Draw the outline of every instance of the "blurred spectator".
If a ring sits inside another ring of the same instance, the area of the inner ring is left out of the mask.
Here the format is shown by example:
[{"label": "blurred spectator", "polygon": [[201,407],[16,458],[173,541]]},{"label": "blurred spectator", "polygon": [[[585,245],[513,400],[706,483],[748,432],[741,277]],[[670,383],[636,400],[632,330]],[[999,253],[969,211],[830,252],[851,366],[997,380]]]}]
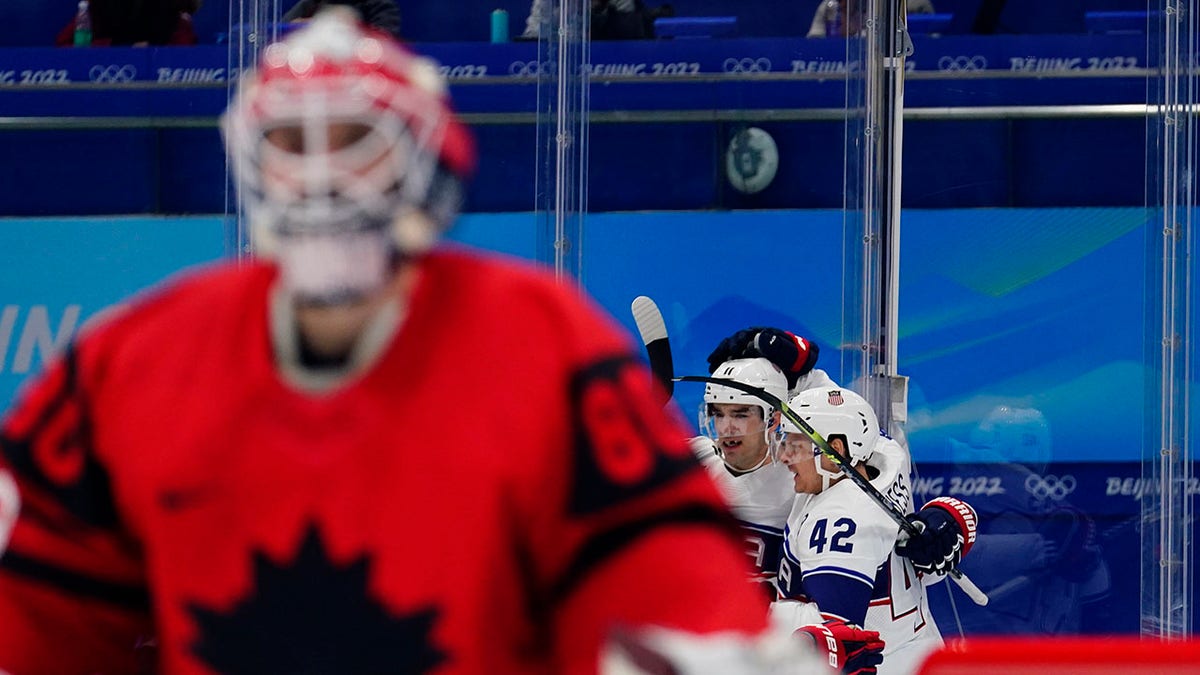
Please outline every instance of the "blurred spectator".
[{"label": "blurred spectator", "polygon": [[1130,528],[1100,532],[1093,518],[1073,503],[1078,480],[1066,465],[1053,465],[1052,432],[1043,412],[1031,407],[1000,405],[991,410],[969,435],[966,442],[950,438],[950,453],[960,485],[975,486],[972,502],[979,516],[978,534],[971,558],[963,560],[962,569],[991,598],[983,608],[966,602],[951,606],[950,589],[929,595],[932,610],[937,618],[953,616],[965,634],[1073,634],[1090,629],[1089,616],[1105,614],[1112,580],[1101,548],[1112,536],[1119,546],[1122,540],[1135,535]]},{"label": "blurred spectator", "polygon": [[1006,0],[983,0],[976,16],[972,29],[973,33],[986,34],[993,34],[997,32],[997,28],[1002,14],[1006,4]]},{"label": "blurred spectator", "polygon": [[328,5],[344,5],[355,8],[363,22],[379,30],[400,38],[400,11],[396,0],[299,0],[281,19],[286,22],[309,20],[322,7]]},{"label": "blurred spectator", "polygon": [[657,17],[674,16],[673,7],[669,4],[650,8],[640,0],[592,0],[591,25],[591,36],[593,40],[649,39],[655,38],[654,29],[654,22]]},{"label": "blurred spectator", "polygon": [[549,22],[551,13],[550,0],[533,0],[523,33],[516,38],[519,40],[538,40],[540,33],[540,27],[542,23]]},{"label": "blurred spectator", "polygon": [[[596,40],[652,39],[654,35],[654,20],[660,17],[674,16],[673,7],[668,4],[650,8],[641,0],[591,0],[591,39]],[[550,0],[533,0],[525,31],[518,39],[531,40],[538,39],[541,25],[551,22],[552,7]]]},{"label": "blurred spectator", "polygon": [[[89,6],[92,22],[92,46],[135,46],[196,45],[198,40],[192,23],[192,16],[202,6],[202,0],[90,0]],[[74,40],[75,20],[74,15],[56,38],[56,46],[71,46]]]},{"label": "blurred spectator", "polygon": [[[823,0],[818,6],[809,30],[807,34],[808,38],[844,36],[857,34],[861,29],[862,21],[859,13],[863,5],[855,0]],[[911,14],[933,14],[935,10],[931,0],[906,0],[906,13]]]}]

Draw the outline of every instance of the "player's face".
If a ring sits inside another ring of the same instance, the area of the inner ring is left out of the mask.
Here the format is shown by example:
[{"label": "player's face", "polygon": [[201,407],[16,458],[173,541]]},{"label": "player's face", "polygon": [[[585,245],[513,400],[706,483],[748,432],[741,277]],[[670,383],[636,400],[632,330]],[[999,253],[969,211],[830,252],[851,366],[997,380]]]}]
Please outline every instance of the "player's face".
[{"label": "player's face", "polygon": [[760,407],[751,405],[728,403],[717,403],[709,405],[713,428],[717,435],[716,444],[726,463],[736,469],[749,470],[761,464],[768,453],[767,426]]},{"label": "player's face", "polygon": [[822,478],[816,469],[816,461],[820,462],[823,469],[836,472],[837,468],[829,459],[822,455],[808,436],[797,433],[786,433],[784,437],[779,455],[780,462],[784,463],[794,475],[794,488],[797,493],[806,494],[819,494],[822,490]]},{"label": "player's face", "polygon": [[[328,146],[330,150],[335,150],[350,146],[364,138],[370,131],[370,127],[364,124],[343,122],[336,122],[328,125]],[[270,130],[266,135],[266,140],[281,149],[296,154],[304,153],[309,142],[300,126],[281,126]]]},{"label": "player's face", "polygon": [[[389,159],[386,146],[379,146],[379,151],[371,153],[355,152],[339,152],[360,145],[372,132],[371,127],[365,124],[350,122],[332,122],[315,135],[300,126],[284,126],[273,128],[265,134],[265,141],[276,149],[291,156],[308,156],[324,163],[329,176],[337,177],[369,175],[383,162]],[[299,198],[308,191],[303,175],[298,175],[294,163],[278,164],[269,160],[276,155],[268,155],[264,165],[264,187],[274,197],[280,199]],[[332,184],[327,189],[337,189]]]},{"label": "player's face", "polygon": [[382,125],[347,119],[321,119],[274,125],[263,134],[261,158],[262,185],[271,209],[266,211],[273,257],[279,261],[281,283],[302,305],[335,306],[368,305],[390,292],[388,287],[397,272],[394,234],[398,229],[394,193],[387,186],[396,184],[396,162],[404,151],[386,141]]}]

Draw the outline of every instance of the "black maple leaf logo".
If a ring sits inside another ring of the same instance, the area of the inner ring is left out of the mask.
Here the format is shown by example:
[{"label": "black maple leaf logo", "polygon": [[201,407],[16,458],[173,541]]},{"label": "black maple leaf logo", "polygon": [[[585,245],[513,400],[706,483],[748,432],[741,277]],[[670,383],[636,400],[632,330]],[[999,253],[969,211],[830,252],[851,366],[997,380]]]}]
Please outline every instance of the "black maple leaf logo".
[{"label": "black maple leaf logo", "polygon": [[254,553],[254,591],[226,613],[191,604],[187,607],[199,629],[199,637],[192,646],[194,655],[215,671],[229,675],[276,673],[311,675],[330,673],[380,673],[415,675],[429,672],[447,660],[447,655],[429,642],[430,634],[439,610],[431,608],[396,617],[367,594],[370,561],[365,555],[342,567],[335,567],[327,556],[315,527],[309,528],[292,563],[278,566],[261,553]]}]

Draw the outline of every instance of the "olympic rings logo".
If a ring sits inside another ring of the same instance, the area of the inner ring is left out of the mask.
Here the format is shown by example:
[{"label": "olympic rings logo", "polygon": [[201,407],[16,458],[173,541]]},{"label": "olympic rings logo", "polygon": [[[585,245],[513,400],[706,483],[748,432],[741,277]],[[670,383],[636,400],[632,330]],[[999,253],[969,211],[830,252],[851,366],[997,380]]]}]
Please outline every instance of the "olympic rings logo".
[{"label": "olympic rings logo", "polygon": [[963,55],[959,56],[942,56],[938,61],[938,70],[943,71],[975,71],[986,70],[988,67],[988,61],[984,56],[980,55],[968,56]]},{"label": "olympic rings logo", "polygon": [[725,60],[722,66],[723,72],[739,74],[744,73],[763,73],[772,71],[772,62],[766,58],[760,58],[756,59],[747,57],[741,59],[730,57]]},{"label": "olympic rings logo", "polygon": [[508,71],[510,75],[525,77],[536,77],[541,75],[543,64],[538,61],[531,61],[525,62],[519,61],[515,61],[510,64]]},{"label": "olympic rings logo", "polygon": [[1061,478],[1053,475],[1041,476],[1032,474],[1026,477],[1024,485],[1027,492],[1037,499],[1051,499],[1057,501],[1061,500],[1074,491],[1076,487],[1076,480],[1074,476],[1068,475]]},{"label": "olympic rings logo", "polygon": [[89,71],[89,81],[99,83],[121,83],[133,81],[137,75],[137,70],[135,66],[131,64],[119,65],[114,64],[109,66],[97,65],[93,66]]}]

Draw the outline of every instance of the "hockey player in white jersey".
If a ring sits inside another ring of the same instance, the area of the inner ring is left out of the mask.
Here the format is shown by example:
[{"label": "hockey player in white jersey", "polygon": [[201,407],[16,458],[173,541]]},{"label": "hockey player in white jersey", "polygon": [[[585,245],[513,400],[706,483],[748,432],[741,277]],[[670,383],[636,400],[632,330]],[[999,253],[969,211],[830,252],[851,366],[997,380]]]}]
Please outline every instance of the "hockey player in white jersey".
[{"label": "hockey player in white jersey", "polygon": [[[764,603],[779,597],[775,581],[783,549],[784,526],[797,501],[809,498],[793,490],[793,474],[786,466],[775,461],[782,435],[780,412],[757,397],[716,383],[707,383],[700,413],[700,425],[707,435],[693,439],[693,449],[725,495],[735,517],[743,528],[747,550],[758,573],[753,581],[761,583],[767,596]],[[830,651],[830,665],[847,673],[870,674],[879,661],[880,644],[873,633],[837,623],[827,625],[819,615],[815,620],[786,625],[776,624],[777,629],[805,634],[822,644],[838,645]],[[788,382],[780,368],[765,358],[728,360],[717,368],[714,377],[736,381],[757,387],[781,399],[786,399]]]},{"label": "hockey player in white jersey", "polygon": [[[781,437],[780,412],[758,398],[735,389],[709,382],[705,389],[699,423],[705,435],[693,439],[693,450],[722,490],[736,518],[744,530],[747,549],[769,601],[776,596],[774,581],[782,551],[783,529],[797,496],[792,489],[792,474],[785,466],[775,463],[774,458]],[[733,359],[720,365],[713,376],[758,387],[785,400],[787,395],[787,383],[784,373],[766,358]]]},{"label": "hockey player in white jersey", "polygon": [[[879,632],[886,645],[878,673],[913,673],[927,654],[943,643],[928,607],[924,584],[910,560],[892,552],[900,531],[897,523],[815,447],[810,438],[785,419],[781,422],[785,434],[779,457],[792,473],[796,493],[811,495],[807,502],[798,501],[785,529],[785,550],[778,577],[782,600],[773,607],[773,621],[812,623],[815,609],[823,619],[841,621]],[[913,509],[910,482],[910,463],[907,452],[894,441],[881,434],[874,411],[860,395],[839,387],[821,387],[805,391],[794,397],[788,405],[885,496],[906,514]]]},{"label": "hockey player in white jersey", "polygon": [[[711,374],[729,359],[766,358],[780,369],[787,379],[789,399],[808,389],[838,386],[824,370],[816,367],[819,351],[817,343],[789,331],[773,327],[753,326],[738,331],[724,338],[707,358]],[[928,575],[944,574],[957,565],[975,540],[976,519],[961,514],[974,514],[974,510],[966,503],[949,496],[929,501],[919,512],[907,516],[909,520],[920,525],[921,533],[899,543],[895,551],[909,558],[917,570]],[[887,472],[889,468],[882,465],[887,453],[881,453],[868,460],[875,470]],[[911,466],[911,460],[906,448],[900,446],[906,465]]]}]

